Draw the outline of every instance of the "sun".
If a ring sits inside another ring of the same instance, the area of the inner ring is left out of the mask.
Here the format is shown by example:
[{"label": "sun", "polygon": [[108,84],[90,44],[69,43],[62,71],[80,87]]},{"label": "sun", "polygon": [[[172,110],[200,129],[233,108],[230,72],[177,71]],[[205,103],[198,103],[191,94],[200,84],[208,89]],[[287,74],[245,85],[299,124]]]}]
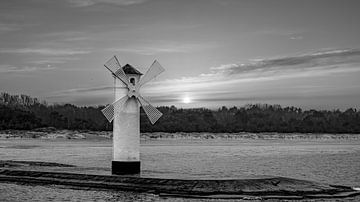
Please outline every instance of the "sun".
[{"label": "sun", "polygon": [[182,100],[183,103],[187,104],[191,102],[191,98],[187,96],[185,96]]}]

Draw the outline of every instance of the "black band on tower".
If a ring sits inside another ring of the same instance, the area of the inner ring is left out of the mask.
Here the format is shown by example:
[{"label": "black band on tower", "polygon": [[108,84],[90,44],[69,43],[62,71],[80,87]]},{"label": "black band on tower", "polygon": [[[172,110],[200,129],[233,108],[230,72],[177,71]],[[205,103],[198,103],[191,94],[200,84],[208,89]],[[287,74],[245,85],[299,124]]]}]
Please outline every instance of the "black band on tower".
[{"label": "black band on tower", "polygon": [[135,174],[139,174],[140,172],[141,164],[140,166],[140,161],[112,161],[112,174],[117,175]]}]

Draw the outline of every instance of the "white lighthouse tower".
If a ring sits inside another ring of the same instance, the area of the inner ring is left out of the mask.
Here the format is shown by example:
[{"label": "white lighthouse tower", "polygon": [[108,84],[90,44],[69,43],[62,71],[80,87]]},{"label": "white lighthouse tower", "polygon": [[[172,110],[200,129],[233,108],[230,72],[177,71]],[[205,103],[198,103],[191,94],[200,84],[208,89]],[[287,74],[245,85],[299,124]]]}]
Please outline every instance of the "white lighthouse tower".
[{"label": "white lighthouse tower", "polygon": [[102,110],[103,114],[110,122],[113,121],[113,149],[112,174],[135,174],[140,173],[141,169],[140,158],[140,113],[139,104],[142,106],[150,121],[153,125],[163,114],[153,106],[139,94],[140,87],[151,80],[164,71],[160,64],[156,61],[152,64],[144,76],[140,79],[142,73],[132,66],[128,64],[122,67],[114,55],[104,66],[111,72],[115,79],[114,84],[115,101]]},{"label": "white lighthouse tower", "polygon": [[[139,148],[140,142],[140,118],[139,113],[140,113],[138,100],[134,97],[130,97],[124,104],[124,109],[115,109],[115,114],[119,114],[114,117],[113,128],[113,150],[112,173],[115,174],[123,174],[140,173],[140,152]],[[128,76],[130,85],[136,85],[139,81],[142,74],[130,65],[128,64],[123,67],[124,73]],[[115,100],[121,99],[123,97],[128,95],[129,90],[124,82],[115,78]]]}]

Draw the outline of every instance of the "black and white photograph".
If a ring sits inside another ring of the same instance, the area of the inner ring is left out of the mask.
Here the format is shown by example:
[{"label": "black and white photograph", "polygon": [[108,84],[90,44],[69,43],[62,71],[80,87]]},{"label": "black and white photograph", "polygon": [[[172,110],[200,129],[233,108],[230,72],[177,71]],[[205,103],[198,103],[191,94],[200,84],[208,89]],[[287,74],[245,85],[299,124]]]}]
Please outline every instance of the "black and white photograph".
[{"label": "black and white photograph", "polygon": [[0,0],[0,202],[49,201],[131,201],[192,202],[218,201],[318,202],[360,202],[360,0]]}]

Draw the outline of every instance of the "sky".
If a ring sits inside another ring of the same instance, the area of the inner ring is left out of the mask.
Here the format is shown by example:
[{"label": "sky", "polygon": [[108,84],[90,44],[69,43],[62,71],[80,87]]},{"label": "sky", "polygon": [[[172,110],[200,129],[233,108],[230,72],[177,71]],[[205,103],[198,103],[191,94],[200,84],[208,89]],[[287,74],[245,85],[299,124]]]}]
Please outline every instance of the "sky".
[{"label": "sky", "polygon": [[129,63],[144,73],[155,59],[167,70],[141,89],[141,94],[156,106],[173,105],[184,108],[193,107],[217,108],[223,106],[241,106],[258,103],[277,104],[284,106],[293,106],[309,109],[335,109],[360,108],[360,11],[360,1],[356,0],[266,0],[84,0],[0,0],[0,92],[29,95],[51,103],[70,103],[82,106],[87,105],[103,105],[113,102],[113,77],[102,65],[115,54],[122,65]]}]

